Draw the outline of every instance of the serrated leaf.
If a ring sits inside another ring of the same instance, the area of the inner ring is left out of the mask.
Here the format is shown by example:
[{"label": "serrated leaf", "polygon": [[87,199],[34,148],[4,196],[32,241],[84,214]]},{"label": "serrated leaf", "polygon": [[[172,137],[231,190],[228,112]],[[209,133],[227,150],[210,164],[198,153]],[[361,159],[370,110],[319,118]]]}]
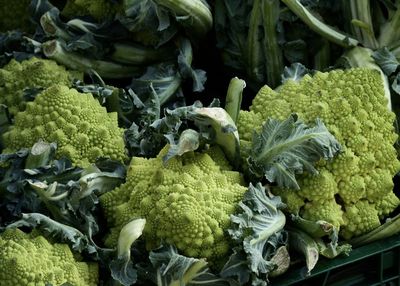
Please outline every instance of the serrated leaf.
[{"label": "serrated leaf", "polygon": [[248,266],[247,257],[246,253],[244,252],[242,247],[235,247],[233,250],[233,254],[231,254],[228,260],[224,265],[220,272],[220,276],[224,278],[230,278],[234,277],[234,280],[238,282],[242,286],[250,280],[251,271]]},{"label": "serrated leaf", "polygon": [[258,178],[264,176],[270,182],[276,182],[281,187],[299,189],[299,186],[294,175],[306,172],[316,174],[317,170],[315,169],[314,164],[321,159],[332,159],[341,149],[340,144],[328,130],[320,119],[317,119],[314,127],[309,127],[299,120],[296,114],[292,114],[288,119],[281,121],[270,118],[264,124],[260,133],[254,133],[252,141],[252,148],[248,162],[250,167],[250,171]]},{"label": "serrated leaf", "polygon": [[282,83],[284,83],[289,80],[298,81],[302,79],[304,75],[305,75],[310,72],[310,70],[300,63],[294,63],[289,67],[285,67],[282,76]]},{"label": "serrated leaf", "polygon": [[394,79],[391,86],[392,90],[398,94],[399,96],[400,94],[400,73],[398,73],[394,78]]},{"label": "serrated leaf", "polygon": [[181,134],[177,143],[175,141],[172,134],[169,134],[165,136],[168,140],[170,145],[170,147],[167,153],[163,158],[164,163],[165,162],[175,156],[182,156],[184,153],[197,150],[199,146],[200,142],[200,136],[198,132],[192,129],[185,129]]},{"label": "serrated leaf", "polygon": [[258,276],[262,274],[268,275],[277,266],[271,260],[279,246],[285,245],[287,238],[283,231],[286,221],[285,215],[281,210],[284,206],[280,197],[274,196],[265,190],[259,182],[256,186],[250,185],[248,190],[245,194],[241,203],[239,203],[240,213],[231,216],[233,228],[229,229],[228,232],[235,241],[242,242],[242,246],[244,251],[247,255],[248,266],[252,273]]},{"label": "serrated leaf", "polygon": [[138,276],[137,271],[134,267],[133,263],[129,260],[128,262],[123,259],[115,259],[110,262],[109,266],[111,273],[112,278],[119,283],[124,286],[129,286],[135,284],[137,280]]},{"label": "serrated leaf", "polygon": [[7,228],[15,228],[24,227],[35,228],[39,228],[48,234],[54,237],[59,237],[62,241],[70,243],[73,250],[80,252],[85,250],[89,253],[93,253],[95,251],[95,247],[91,244],[86,235],[81,232],[77,229],[64,224],[62,224],[42,214],[38,213],[22,213],[22,219],[8,225]]},{"label": "serrated leaf", "polygon": [[381,68],[386,75],[389,76],[395,72],[399,66],[400,64],[394,54],[389,51],[387,47],[385,47],[375,51],[372,55],[372,56],[375,61]]},{"label": "serrated leaf", "polygon": [[174,246],[163,246],[150,252],[149,258],[155,270],[157,282],[157,286],[173,286],[177,285],[186,286],[196,285],[219,286],[227,286],[229,285],[228,281],[213,274],[209,270],[207,261],[204,259],[199,259],[191,257],[187,257],[179,254]]},{"label": "serrated leaf", "polygon": [[193,69],[192,66],[193,57],[193,53],[190,41],[186,39],[181,39],[178,44],[179,48],[179,52],[178,61],[179,71],[183,79],[184,78],[191,78],[193,81],[192,91],[196,92],[200,92],[204,90],[204,85],[207,79],[205,70]]},{"label": "serrated leaf", "polygon": [[148,98],[151,97],[151,93],[155,93],[159,100],[161,105],[165,103],[175,96],[179,92],[182,82],[182,78],[173,64],[167,62],[161,64],[147,67],[146,72],[142,76],[133,79],[130,86],[135,93],[144,101]]}]

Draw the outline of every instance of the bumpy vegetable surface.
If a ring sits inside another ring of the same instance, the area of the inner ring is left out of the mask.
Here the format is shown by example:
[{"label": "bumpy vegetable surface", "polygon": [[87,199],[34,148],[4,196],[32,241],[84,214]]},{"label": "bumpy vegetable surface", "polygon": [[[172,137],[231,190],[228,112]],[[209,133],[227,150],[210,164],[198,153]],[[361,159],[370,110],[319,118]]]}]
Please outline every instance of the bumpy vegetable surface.
[{"label": "bumpy vegetable surface", "polygon": [[0,234],[0,277],[1,285],[7,286],[16,285],[61,285],[65,283],[76,286],[94,286],[98,284],[98,264],[82,262],[78,256],[74,255],[68,245],[57,243],[51,243],[44,237],[35,233],[28,234],[16,228],[11,228]]},{"label": "bumpy vegetable surface", "polygon": [[180,157],[173,157],[164,164],[162,159],[167,153],[168,147],[165,147],[156,158],[149,159],[133,157],[128,171],[126,183],[112,191],[101,196],[100,201],[111,228],[111,232],[106,241],[106,245],[112,246],[116,244],[119,232],[124,225],[135,218],[145,218],[147,222],[143,234],[148,248],[153,249],[159,246],[162,241],[174,245],[185,254],[189,256],[207,258],[213,261],[226,255],[230,247],[230,242],[227,230],[230,225],[230,215],[233,214],[247,189],[243,184],[243,179],[240,173],[232,171],[221,150],[217,147],[213,147],[205,153],[189,152]]},{"label": "bumpy vegetable surface", "polygon": [[15,117],[15,123],[8,132],[3,135],[5,148],[4,153],[16,151],[22,148],[28,148],[38,141],[43,140],[49,142],[56,142],[58,146],[57,155],[59,157],[65,156],[72,160],[77,166],[86,166],[101,157],[105,157],[121,161],[125,159],[125,149],[123,137],[123,129],[118,127],[117,117],[117,113],[108,113],[92,95],[88,93],[80,93],[75,90],[62,85],[55,85],[50,87],[38,95],[33,102],[28,102],[25,111],[18,113]]},{"label": "bumpy vegetable surface", "polygon": [[29,89],[34,90],[44,89],[56,83],[62,84],[71,87],[74,77],[80,78],[83,76],[76,72],[68,72],[65,67],[59,65],[55,62],[51,60],[35,58],[34,57],[20,62],[13,59],[5,66],[0,71],[0,104],[4,104],[8,106],[10,113],[14,115],[18,112],[24,110],[26,102],[24,99],[24,93],[29,92]]},{"label": "bumpy vegetable surface", "polygon": [[393,183],[392,178],[400,169],[400,163],[393,145],[397,138],[393,125],[395,115],[388,110],[382,81],[378,71],[361,68],[355,68],[348,70],[336,70],[325,73],[318,72],[312,77],[307,75],[298,82],[289,79],[275,91],[266,86],[262,88],[254,99],[249,111],[242,111],[239,116],[238,129],[244,146],[248,146],[252,139],[252,129],[260,130],[262,123],[268,118],[285,119],[292,113],[297,113],[300,118],[309,123],[318,118],[322,119],[329,131],[335,136],[345,150],[331,162],[319,162],[319,176],[304,175],[299,179],[300,191],[285,189],[275,189],[274,193],[281,196],[288,207],[288,211],[310,220],[326,220],[341,229],[342,236],[347,239],[367,232],[379,226],[381,219],[390,213],[399,205],[400,201],[393,192]]}]

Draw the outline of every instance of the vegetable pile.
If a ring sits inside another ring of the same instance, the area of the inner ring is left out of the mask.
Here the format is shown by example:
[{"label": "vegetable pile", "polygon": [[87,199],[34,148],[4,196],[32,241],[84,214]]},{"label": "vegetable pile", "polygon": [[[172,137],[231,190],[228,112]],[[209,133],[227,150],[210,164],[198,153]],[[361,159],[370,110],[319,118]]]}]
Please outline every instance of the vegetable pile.
[{"label": "vegetable pile", "polygon": [[348,255],[357,247],[400,233],[399,153],[400,76],[400,5],[399,1],[227,0],[139,0],[29,0],[10,5],[10,1],[0,0],[0,118],[0,280],[7,285],[228,285],[277,285],[279,276],[290,274],[293,268],[303,267],[308,276],[320,261]]}]

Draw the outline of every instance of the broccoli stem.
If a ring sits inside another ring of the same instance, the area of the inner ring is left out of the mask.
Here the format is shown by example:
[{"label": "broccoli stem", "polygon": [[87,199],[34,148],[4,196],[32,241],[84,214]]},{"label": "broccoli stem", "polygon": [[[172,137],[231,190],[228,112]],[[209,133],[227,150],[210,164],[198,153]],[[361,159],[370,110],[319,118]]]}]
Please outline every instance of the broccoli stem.
[{"label": "broccoli stem", "polygon": [[232,78],[230,82],[228,87],[225,106],[225,110],[230,116],[234,122],[235,123],[236,123],[238,118],[241,107],[242,98],[242,94],[244,89],[246,85],[245,81],[235,77],[236,78]]},{"label": "broccoli stem", "polygon": [[114,51],[109,58],[117,62],[122,63],[136,65],[146,65],[159,61],[172,58],[170,57],[174,55],[172,49],[166,48],[155,49],[147,48],[137,45],[121,43],[116,43],[113,45]]},{"label": "broccoli stem", "polygon": [[364,47],[374,49],[378,49],[378,42],[375,36],[374,31],[372,18],[371,13],[370,1],[347,0],[343,0],[342,2],[346,10],[347,7],[351,25],[350,26],[351,34],[355,36],[356,39],[362,43]]},{"label": "broccoli stem", "polygon": [[47,35],[52,36],[63,39],[63,40],[67,41],[71,39],[71,35],[64,30],[64,29],[60,28],[54,20],[53,16],[55,16],[50,12],[45,12],[40,19],[40,24],[43,30]]},{"label": "broccoli stem", "polygon": [[213,19],[212,14],[208,6],[205,1],[199,0],[154,0],[158,5],[166,7],[175,15],[183,21],[181,23],[187,26],[188,30],[198,36],[203,36],[207,34],[207,32],[211,30],[213,23]]},{"label": "broccoli stem", "polygon": [[262,49],[260,39],[262,38],[260,26],[262,26],[262,17],[261,0],[254,0],[252,10],[250,14],[250,18],[248,34],[247,38],[246,55],[247,63],[246,67],[248,76],[257,83],[260,83],[264,82],[263,63],[264,61],[262,53]]},{"label": "broccoli stem", "polygon": [[330,58],[331,52],[330,45],[329,41],[325,40],[324,40],[322,45],[321,47],[316,54],[314,58],[314,69],[317,70],[322,71],[326,69],[330,66],[330,64],[331,56]]},{"label": "broccoli stem", "polygon": [[397,8],[395,12],[394,12],[386,23],[381,27],[379,36],[378,40],[379,44],[380,47],[384,47],[390,45],[390,43],[400,40],[400,8]]},{"label": "broccoli stem", "polygon": [[284,67],[283,62],[282,50],[278,43],[277,30],[277,26],[279,19],[279,4],[280,4],[279,0],[264,0],[262,6],[262,13],[264,32],[265,33],[263,46],[266,65],[265,64],[266,75],[266,79],[269,86],[274,87],[278,86],[281,82],[281,75],[283,71]]},{"label": "broccoli stem", "polygon": [[25,164],[25,168],[28,169],[34,169],[42,167],[48,165],[53,158],[56,148],[55,144],[51,144],[41,141],[37,142],[39,143],[34,144],[26,160]]},{"label": "broccoli stem", "polygon": [[89,73],[94,71],[104,78],[118,79],[121,78],[127,78],[139,75],[141,72],[141,68],[134,66],[123,65],[113,62],[109,61],[97,60],[91,59],[79,54],[72,52],[67,51],[63,46],[63,43],[59,40],[51,40],[42,44],[42,48],[43,52],[46,57],[54,60],[61,64],[62,64],[71,69]]},{"label": "broccoli stem", "polygon": [[301,230],[294,227],[286,227],[289,235],[289,239],[290,247],[298,252],[303,254],[305,258],[306,262],[307,271],[308,275],[315,266],[319,259],[318,245],[312,237],[307,233]]},{"label": "broccoli stem", "polygon": [[[154,49],[143,47],[139,45],[124,43],[114,43],[112,46],[114,50],[110,57],[111,60],[119,63],[135,65],[146,65],[169,58],[174,55],[171,48],[166,48]],[[40,18],[40,22],[43,29],[46,34],[63,40],[67,42],[73,39],[73,36],[71,35],[55,21],[54,17],[55,17],[54,13],[49,11]],[[83,32],[95,35],[89,28],[92,23],[86,22],[79,19],[75,19],[68,22],[69,25],[74,27]]]},{"label": "broccoli stem", "polygon": [[299,0],[280,0],[287,5],[289,9],[301,19],[310,29],[324,37],[328,40],[339,45],[343,47],[350,47],[355,46],[359,43],[357,40],[343,33],[344,32],[337,31],[332,27],[324,23],[308,11],[307,8],[302,5]]}]

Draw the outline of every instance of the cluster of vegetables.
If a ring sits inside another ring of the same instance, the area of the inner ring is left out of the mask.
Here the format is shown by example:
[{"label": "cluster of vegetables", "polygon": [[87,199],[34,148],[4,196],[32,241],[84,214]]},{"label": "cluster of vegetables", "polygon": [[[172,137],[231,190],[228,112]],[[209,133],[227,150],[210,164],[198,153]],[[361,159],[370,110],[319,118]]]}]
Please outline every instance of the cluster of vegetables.
[{"label": "cluster of vegetables", "polygon": [[310,274],[319,260],[350,254],[353,248],[397,234],[400,229],[400,194],[395,192],[400,172],[397,121],[399,115],[400,7],[399,1],[225,0],[175,0],[169,1],[147,0],[30,0],[10,1],[0,0],[0,213],[0,275],[1,285],[229,285],[274,285],[274,278],[290,271],[294,264],[301,264]]}]

